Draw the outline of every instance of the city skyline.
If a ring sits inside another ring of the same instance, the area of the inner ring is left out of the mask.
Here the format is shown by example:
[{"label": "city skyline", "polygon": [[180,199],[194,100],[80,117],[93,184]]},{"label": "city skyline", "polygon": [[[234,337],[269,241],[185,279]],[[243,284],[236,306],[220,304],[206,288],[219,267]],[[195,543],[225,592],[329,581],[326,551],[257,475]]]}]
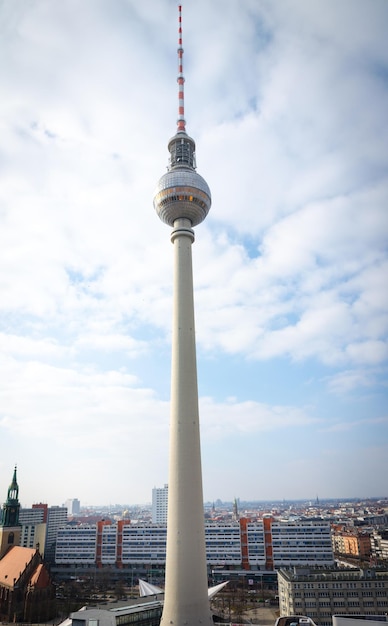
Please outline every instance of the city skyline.
[{"label": "city skyline", "polygon": [[[337,506],[354,505],[363,507],[368,506],[385,506],[388,500],[388,496],[349,496],[320,498],[318,494],[314,497],[307,496],[296,499],[268,499],[256,500],[251,498],[243,499],[237,496],[232,499],[223,500],[216,495],[212,500],[204,500],[203,504],[205,510],[213,507],[233,511],[235,506],[252,507],[257,510],[268,512],[273,508],[278,508],[280,512],[286,507],[290,512],[299,508],[302,510],[319,508],[324,509]],[[162,489],[167,485],[152,488],[150,498],[143,501],[96,502],[81,503],[78,498],[67,498],[63,501],[48,502],[39,497],[31,503],[25,505],[19,497],[20,504],[22,509],[27,509],[34,505],[42,504],[54,507],[67,508],[70,501],[76,500],[79,504],[79,513],[69,515],[82,516],[95,509],[104,511],[111,509],[115,514],[121,509],[142,507],[152,515],[153,497],[153,490]],[[9,481],[4,481],[3,492],[6,494]],[[3,494],[0,498],[0,507],[5,503],[6,499]]]},{"label": "city skyline", "polygon": [[[360,0],[339,5],[331,0],[312,9],[308,0],[289,0],[281,5],[247,0],[242,3],[200,0],[194,7],[183,1],[185,24],[186,117],[188,132],[197,143],[198,169],[212,188],[212,212],[199,228],[193,256],[204,500],[288,500],[385,496],[388,471],[387,362],[387,143],[388,57],[384,27],[388,14],[387,3],[376,0],[372,9]],[[4,498],[16,462],[22,507],[41,500],[57,506],[74,494],[83,505],[105,502],[150,502],[152,489],[167,482],[170,369],[172,266],[171,244],[152,207],[153,192],[166,158],[166,137],[176,124],[176,3],[171,0],[139,3],[68,2],[60,5],[34,0],[29,3],[4,2],[0,9],[0,51],[6,62],[0,81],[3,134],[0,209],[1,229],[0,388],[0,501]]]}]

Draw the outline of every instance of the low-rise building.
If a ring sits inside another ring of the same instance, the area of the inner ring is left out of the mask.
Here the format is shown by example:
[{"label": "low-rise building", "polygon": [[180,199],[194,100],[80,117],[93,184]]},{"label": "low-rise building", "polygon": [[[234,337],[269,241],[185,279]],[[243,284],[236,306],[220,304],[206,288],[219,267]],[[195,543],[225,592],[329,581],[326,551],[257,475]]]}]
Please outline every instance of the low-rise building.
[{"label": "low-rise building", "polygon": [[341,613],[349,615],[385,615],[388,611],[388,571],[352,569],[338,570],[293,568],[288,570],[282,569],[278,572],[278,586],[280,615],[308,615],[318,626],[332,626],[332,615]]},{"label": "low-rise building", "polygon": [[71,623],[74,626],[106,626],[118,626],[130,624],[134,626],[159,626],[161,618],[163,606],[162,599],[154,599],[144,598],[130,604],[115,607],[110,609],[100,606],[97,608],[85,608],[70,615]]}]

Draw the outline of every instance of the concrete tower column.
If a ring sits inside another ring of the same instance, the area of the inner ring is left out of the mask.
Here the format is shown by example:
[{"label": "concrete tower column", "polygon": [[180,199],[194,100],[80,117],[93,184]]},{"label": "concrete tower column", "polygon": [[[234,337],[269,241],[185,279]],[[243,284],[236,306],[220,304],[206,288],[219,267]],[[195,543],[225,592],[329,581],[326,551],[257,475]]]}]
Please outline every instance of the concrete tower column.
[{"label": "concrete tower column", "polygon": [[211,194],[207,183],[195,170],[195,141],[186,134],[184,114],[184,87],[181,9],[179,5],[178,68],[178,112],[177,133],[169,141],[170,162],[168,170],[159,180],[154,197],[154,206],[161,220],[173,228],[171,238],[174,248],[174,295],[172,344],[171,403],[167,535],[165,598],[161,625],[189,626],[200,625],[209,626],[213,624],[208,595],[200,442],[193,291],[192,257],[193,227],[205,220],[211,205]]},{"label": "concrete tower column", "polygon": [[212,624],[207,588],[207,575],[202,484],[197,379],[192,266],[192,255],[191,246],[195,236],[188,219],[177,219],[171,237],[174,247],[174,296],[172,354],[169,490],[168,511],[165,600],[161,624]]}]

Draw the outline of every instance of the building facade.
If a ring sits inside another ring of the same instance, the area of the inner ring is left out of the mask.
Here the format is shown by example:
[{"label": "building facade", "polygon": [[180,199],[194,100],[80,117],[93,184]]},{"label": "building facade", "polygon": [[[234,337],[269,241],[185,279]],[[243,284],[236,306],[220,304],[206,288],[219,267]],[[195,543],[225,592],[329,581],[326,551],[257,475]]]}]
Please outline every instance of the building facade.
[{"label": "building facade", "polygon": [[332,549],[328,549],[329,544],[331,544],[331,533],[330,524],[322,520],[315,521],[307,520],[291,521],[287,520],[283,521],[279,521],[273,520],[271,526],[271,534],[272,552],[274,564],[276,563],[276,569],[283,567],[290,567],[302,563],[316,566],[329,567],[333,562],[333,554]]},{"label": "building facade", "polygon": [[278,573],[278,587],[280,615],[305,615],[309,617],[319,626],[332,626],[332,615],[336,614],[359,615],[385,615],[388,611],[388,571],[352,569],[341,570],[327,569],[314,570],[297,568],[286,570],[281,569]]}]

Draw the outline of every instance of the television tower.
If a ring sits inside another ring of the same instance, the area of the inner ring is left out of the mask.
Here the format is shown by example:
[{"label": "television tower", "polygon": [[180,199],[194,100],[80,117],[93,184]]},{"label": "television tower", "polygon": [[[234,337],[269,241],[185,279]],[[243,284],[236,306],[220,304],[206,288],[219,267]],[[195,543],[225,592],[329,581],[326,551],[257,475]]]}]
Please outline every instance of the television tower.
[{"label": "television tower", "polygon": [[181,7],[179,4],[178,61],[178,110],[177,131],[168,144],[170,158],[168,170],[159,180],[154,197],[154,206],[161,220],[173,228],[171,238],[174,248],[174,283],[172,349],[170,436],[169,467],[165,597],[161,625],[189,626],[202,624],[208,626],[213,624],[208,595],[200,441],[194,312],[192,261],[191,247],[194,240],[193,228],[205,219],[211,206],[211,195],[207,183],[195,170],[195,141],[187,135],[184,113],[184,86]]}]

